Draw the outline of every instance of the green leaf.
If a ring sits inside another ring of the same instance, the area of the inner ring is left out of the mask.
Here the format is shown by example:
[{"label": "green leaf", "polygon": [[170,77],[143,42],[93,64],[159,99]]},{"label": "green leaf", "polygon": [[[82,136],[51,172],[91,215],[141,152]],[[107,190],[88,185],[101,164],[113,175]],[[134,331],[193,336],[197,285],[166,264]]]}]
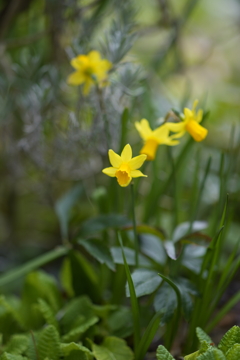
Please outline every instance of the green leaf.
[{"label": "green leaf", "polygon": [[94,356],[97,360],[133,360],[133,353],[131,349],[129,348],[124,340],[116,337],[110,336],[112,337],[106,337],[101,345],[92,344],[92,349]]},{"label": "green leaf", "polygon": [[9,353],[17,355],[22,355],[27,349],[29,345],[29,337],[25,335],[17,334],[15,335],[13,335],[7,344],[5,350],[8,354]]},{"label": "green leaf", "polygon": [[62,354],[63,352],[64,357],[69,356],[72,351],[76,352],[80,355],[82,353],[92,355],[92,353],[89,349],[82,345],[72,342],[68,344],[61,344],[60,347]]},{"label": "green leaf", "polygon": [[52,360],[59,360],[60,354],[60,342],[59,335],[55,327],[51,325],[49,325],[41,331],[38,341],[37,346],[39,356],[39,360],[44,360],[48,358]]},{"label": "green leaf", "polygon": [[156,312],[160,312],[162,314],[161,321],[161,325],[163,325],[173,318],[174,312],[177,307],[177,300],[176,295],[174,291],[170,286],[169,284],[165,283],[160,287],[154,299],[154,307]]},{"label": "green leaf", "polygon": [[214,348],[210,348],[209,350],[202,354],[197,357],[197,360],[226,360],[226,358],[222,352],[218,349]]},{"label": "green leaf", "polygon": [[124,216],[116,214],[109,214],[105,215],[101,215],[90,219],[86,221],[82,224],[81,229],[78,236],[85,237],[83,238],[88,237],[98,233],[109,228],[115,228],[120,229],[124,227],[125,226],[129,225],[129,220]]},{"label": "green leaf", "polygon": [[108,328],[110,333],[114,336],[120,337],[123,338],[129,336],[133,333],[133,327],[132,310],[127,307],[123,307],[123,306],[118,309],[108,316],[107,321]]},{"label": "green leaf", "polygon": [[118,233],[119,242],[121,247],[123,260],[124,260],[124,266],[126,274],[127,280],[129,286],[130,294],[131,305],[133,316],[134,336],[134,344],[135,356],[136,354],[136,350],[140,340],[140,320],[139,307],[138,300],[136,296],[135,290],[131,275],[128,264],[126,259],[122,242],[122,239],[120,233]]},{"label": "green leaf", "polygon": [[60,277],[61,283],[64,289],[70,298],[74,296],[74,291],[72,285],[72,277],[70,260],[69,258],[65,258],[62,264],[61,270],[60,273]]},{"label": "green leaf", "polygon": [[19,310],[19,308],[14,308],[16,307],[12,306],[11,302],[9,302],[3,295],[1,296],[0,297],[0,305],[5,309],[7,313],[9,313],[15,321],[19,326],[22,329],[26,329],[26,325],[23,317]]},{"label": "green leaf", "polygon": [[108,247],[104,244],[103,244],[102,240],[94,239],[90,239],[86,240],[82,239],[80,239],[76,242],[81,245],[88,251],[90,255],[97,259],[101,264],[106,264],[110,269],[114,271],[115,270],[115,266],[113,262],[112,256],[110,252]]},{"label": "green leaf", "polygon": [[56,202],[55,206],[55,210],[57,215],[59,219],[62,237],[63,239],[67,239],[68,237],[68,224],[70,216],[70,211],[80,198],[83,193],[83,189],[82,185],[78,184],[65,194]]},{"label": "green leaf", "polygon": [[148,325],[141,339],[138,347],[137,350],[136,358],[141,360],[145,356],[150,345],[159,327],[160,323],[160,316],[162,316],[158,313],[156,313],[151,320]]},{"label": "green leaf", "polygon": [[174,358],[172,356],[164,346],[160,345],[159,345],[157,349],[156,354],[157,360],[174,360]]},{"label": "green leaf", "polygon": [[199,327],[196,328],[196,332],[199,342],[202,343],[204,341],[210,344],[213,343],[212,339]]},{"label": "green leaf", "polygon": [[234,344],[228,352],[227,351],[226,358],[228,360],[239,360],[240,358],[240,344],[235,344],[235,346]]},{"label": "green leaf", "polygon": [[[158,288],[162,281],[161,279],[155,271],[153,271],[145,269],[136,269],[132,274],[132,280],[135,288],[136,296],[140,297],[144,295],[150,294],[156,290]],[[127,283],[126,288],[126,296],[128,297],[130,296],[129,287]]]},{"label": "green leaf", "polygon": [[78,251],[72,250],[69,255],[71,267],[72,277],[72,284],[74,291],[75,295],[89,295],[92,300],[98,303],[99,297],[100,299],[99,283],[98,279],[97,274],[92,265]]},{"label": "green leaf", "polygon": [[[111,247],[110,250],[115,264],[124,264],[124,262],[122,254],[121,247]],[[127,263],[129,266],[132,265],[136,265],[135,262],[135,251],[132,249],[127,247],[123,247]],[[139,254],[139,266],[144,266],[151,265],[150,261],[143,256],[144,255]]]},{"label": "green leaf", "polygon": [[153,235],[149,234],[142,234],[141,237],[141,248],[142,252],[155,261],[160,264],[164,265],[166,263],[167,255],[166,257],[166,252],[163,245],[161,240],[157,237]]},{"label": "green leaf", "polygon": [[176,242],[188,235],[188,233],[191,226],[191,233],[193,233],[198,232],[207,228],[208,227],[208,223],[204,221],[195,221],[192,223],[192,227],[190,222],[184,222],[178,225],[175,229],[173,233],[172,240],[174,242]]},{"label": "green leaf", "polygon": [[38,299],[38,308],[39,310],[42,314],[46,322],[50,325],[53,325],[59,332],[59,326],[54,314],[53,310],[52,309],[47,303],[46,301],[42,299]]},{"label": "green leaf", "polygon": [[32,271],[54,260],[67,254],[69,250],[69,249],[62,246],[59,246],[53,250],[30,261],[25,264],[15,268],[11,270],[5,274],[0,276],[0,287],[5,285],[22,277]]},{"label": "green leaf", "polygon": [[84,320],[84,322],[74,328],[62,337],[62,341],[66,342],[77,341],[79,340],[80,336],[86,332],[89,328],[96,324],[99,320],[99,318],[97,317],[93,317],[87,320]]},{"label": "green leaf", "polygon": [[199,351],[197,351],[184,357],[184,360],[197,360],[197,358],[199,355]]},{"label": "green leaf", "polygon": [[218,346],[218,347],[225,355],[229,350],[229,349],[237,343],[240,343],[240,327],[238,326],[233,326],[223,337],[220,342]]},{"label": "green leaf", "polygon": [[20,355],[12,354],[5,352],[1,355],[0,360],[27,360],[29,359],[25,357]]}]

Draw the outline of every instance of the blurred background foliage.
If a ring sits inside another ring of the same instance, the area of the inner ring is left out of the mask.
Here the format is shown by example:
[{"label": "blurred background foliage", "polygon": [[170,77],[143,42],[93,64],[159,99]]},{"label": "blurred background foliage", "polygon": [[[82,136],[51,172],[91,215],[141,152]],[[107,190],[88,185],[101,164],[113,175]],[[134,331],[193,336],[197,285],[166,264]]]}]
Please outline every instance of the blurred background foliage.
[{"label": "blurred background foliage", "polygon": [[[201,107],[211,111],[205,123],[210,132],[204,144],[197,144],[191,151],[180,172],[178,190],[181,199],[179,212],[181,221],[186,221],[191,210],[191,201],[195,170],[199,165],[199,177],[203,176],[208,157],[212,156],[212,164],[202,199],[202,211],[198,217],[206,219],[218,203],[218,195],[221,190],[219,171],[221,159],[219,152],[227,155],[222,175],[226,169],[226,190],[234,194],[230,200],[233,204],[231,238],[236,241],[236,232],[240,230],[238,217],[240,185],[239,173],[240,57],[240,0],[206,0],[130,0],[126,1],[104,0],[0,0],[0,161],[1,165],[0,214],[1,271],[8,268],[60,243],[60,229],[54,209],[58,199],[75,184],[81,183],[85,191],[75,208],[70,221],[78,225],[92,214],[96,214],[98,202],[108,196],[110,190],[104,187],[108,180],[101,173],[101,169],[108,164],[107,151],[109,147],[119,152],[123,140],[132,144],[136,154],[142,145],[132,124],[145,116],[155,127],[161,118],[172,108],[180,111],[186,104],[189,108],[195,98],[199,98]],[[66,79],[71,71],[70,59],[80,53],[86,53],[96,48],[115,65],[110,78],[111,85],[100,94],[93,90],[88,98],[83,97],[79,88],[67,86]],[[174,207],[173,193],[169,190],[161,198],[158,204],[161,210],[161,225],[167,226]],[[169,168],[169,155],[164,145],[158,152],[156,163],[161,164],[159,179],[166,179]],[[141,202],[152,186],[148,181],[147,185],[141,184],[139,190]],[[126,116],[128,135],[120,140],[121,126]],[[177,156],[183,145],[173,148],[173,157]],[[104,211],[117,210],[113,198],[112,203]],[[103,125],[102,116],[108,118],[108,130]],[[229,143],[233,153],[230,157]]]}]

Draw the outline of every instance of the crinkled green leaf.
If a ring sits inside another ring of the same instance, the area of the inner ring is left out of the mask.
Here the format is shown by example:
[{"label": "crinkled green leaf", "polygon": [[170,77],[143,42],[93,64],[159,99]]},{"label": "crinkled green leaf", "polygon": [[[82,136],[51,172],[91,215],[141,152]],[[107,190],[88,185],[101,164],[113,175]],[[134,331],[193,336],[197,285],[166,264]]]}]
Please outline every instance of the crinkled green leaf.
[{"label": "crinkled green leaf", "polygon": [[225,355],[231,347],[237,343],[240,343],[240,327],[238,326],[233,326],[223,337],[220,342],[218,346],[219,350],[220,349]]},{"label": "crinkled green leaf", "polygon": [[1,355],[0,360],[28,360],[28,358],[20,355],[12,354],[5,352]]},{"label": "crinkled green leaf", "polygon": [[209,350],[202,354],[197,357],[197,360],[226,360],[226,358],[221,350],[214,348],[209,349]]},{"label": "crinkled green leaf", "polygon": [[48,326],[42,330],[39,336],[37,346],[39,356],[39,360],[44,360],[48,358],[52,360],[59,360],[60,354],[60,342],[59,335],[55,327],[51,325]]},{"label": "crinkled green leaf", "polygon": [[15,334],[17,335],[13,335],[7,344],[5,348],[5,350],[8,354],[9,353],[17,355],[22,355],[27,349],[29,345],[29,336],[24,335],[20,334]]},{"label": "crinkled green leaf", "polygon": [[[159,286],[161,284],[162,280],[155,271],[153,271],[145,269],[136,269],[132,274],[132,278],[134,285],[137,298],[138,297],[140,297],[144,295],[150,294],[156,290]],[[128,284],[126,286],[126,294],[128,298],[130,295]]]},{"label": "crinkled green leaf", "polygon": [[60,344],[60,349],[64,356],[68,356],[72,351],[78,351],[79,353],[82,352],[87,354],[92,355],[92,353],[89,349],[82,345],[78,344],[74,342],[70,342],[72,343],[64,343]]},{"label": "crinkled green leaf", "polygon": [[58,331],[59,329],[59,325],[55,317],[54,313],[52,309],[47,303],[45,300],[41,299],[39,299],[38,302],[38,308],[39,310],[42,314],[45,320],[49,325],[53,325]]},{"label": "crinkled green leaf", "polygon": [[240,358],[240,344],[236,344],[232,346],[229,350],[226,355],[226,359],[229,360],[239,360]]},{"label": "crinkled green leaf", "polygon": [[107,324],[110,332],[113,336],[124,338],[132,334],[133,332],[133,327],[132,310],[127,307],[121,307],[108,316],[107,320]]},{"label": "crinkled green leaf", "polygon": [[199,327],[197,327],[196,330],[196,334],[200,343],[204,342],[204,341],[210,344],[211,343],[213,343],[212,339]]},{"label": "crinkled green leaf", "polygon": [[159,345],[157,349],[156,354],[157,360],[174,360],[174,358],[173,357],[163,345]]}]

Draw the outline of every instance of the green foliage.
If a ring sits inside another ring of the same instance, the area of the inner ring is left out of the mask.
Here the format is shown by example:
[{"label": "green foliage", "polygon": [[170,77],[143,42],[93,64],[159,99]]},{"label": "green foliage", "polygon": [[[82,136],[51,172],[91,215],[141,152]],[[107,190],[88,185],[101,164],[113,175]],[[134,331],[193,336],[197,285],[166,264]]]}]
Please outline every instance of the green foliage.
[{"label": "green foliage", "polygon": [[172,356],[163,345],[159,345],[157,349],[156,354],[157,360],[174,360],[174,358]]},{"label": "green foliage", "polygon": [[55,327],[51,325],[49,325],[40,332],[42,333],[39,334],[37,346],[39,356],[39,360],[45,360],[46,358],[54,360],[58,360],[60,356],[60,340],[59,335]]},{"label": "green foliage", "polygon": [[134,356],[132,351],[131,350],[126,344],[126,342],[122,339],[121,339],[114,337],[106,337],[102,344],[100,345],[92,344],[92,349],[94,357],[98,360],[129,360],[133,360]]}]

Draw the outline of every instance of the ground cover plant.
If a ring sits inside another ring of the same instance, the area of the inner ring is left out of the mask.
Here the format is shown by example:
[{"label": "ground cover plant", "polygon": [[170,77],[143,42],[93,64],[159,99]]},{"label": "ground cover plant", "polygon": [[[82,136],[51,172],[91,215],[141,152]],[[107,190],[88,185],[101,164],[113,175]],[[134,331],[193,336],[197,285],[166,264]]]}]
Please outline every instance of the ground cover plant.
[{"label": "ground cover plant", "polygon": [[[173,2],[158,1],[158,18],[151,13],[154,25],[146,25],[143,20],[148,17],[134,1],[102,1],[81,3],[77,1],[20,1],[18,6],[13,0],[0,2],[0,38],[3,43],[0,77],[2,186],[1,190],[2,262],[0,307],[1,359],[50,359],[142,360],[155,354],[161,360],[183,355],[185,360],[198,359],[234,359],[239,357],[239,329],[237,320],[216,347],[208,335],[240,300],[240,291],[231,290],[239,275],[239,127],[237,122],[228,122],[223,135],[219,135],[217,117],[230,114],[237,119],[238,104],[233,97],[231,107],[209,100],[206,95],[207,84],[197,91],[194,79],[183,86],[177,76],[187,77],[183,43],[187,27],[198,8],[208,10],[210,5],[200,5],[200,1]],[[157,30],[161,34],[160,51],[153,40],[152,50],[143,54],[142,49],[149,49],[145,36]],[[230,81],[237,83],[237,76]],[[182,90],[176,94],[176,86]]]}]

